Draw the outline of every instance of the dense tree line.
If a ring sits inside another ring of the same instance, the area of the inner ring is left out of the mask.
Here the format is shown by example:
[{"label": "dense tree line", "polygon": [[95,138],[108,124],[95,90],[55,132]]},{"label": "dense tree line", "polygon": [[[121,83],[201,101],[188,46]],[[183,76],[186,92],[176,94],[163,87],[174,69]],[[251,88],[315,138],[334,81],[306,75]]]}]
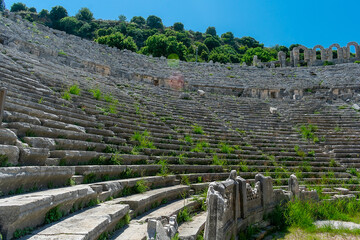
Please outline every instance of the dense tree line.
[{"label": "dense tree line", "polygon": [[[164,56],[168,58],[176,58],[186,61],[196,61],[196,54],[199,62],[210,61],[224,63],[240,63],[245,62],[250,65],[255,54],[264,62],[276,60],[278,51],[284,51],[289,56],[289,51],[297,45],[292,45],[288,48],[284,46],[266,47],[255,39],[251,37],[236,38],[232,32],[227,32],[219,36],[215,27],[208,27],[205,33],[197,32],[190,30],[185,30],[184,24],[177,22],[172,26],[168,27],[164,26],[161,18],[151,15],[146,19],[140,16],[133,16],[129,22],[124,15],[120,15],[117,20],[113,21],[109,20],[98,20],[94,19],[93,14],[88,8],[81,8],[75,16],[69,16],[67,10],[61,6],[55,6],[50,11],[43,9],[38,14],[36,9],[32,7],[28,8],[25,4],[19,2],[12,5],[10,9],[11,12],[21,12],[26,14],[26,19],[39,22],[53,28],[65,31],[83,38],[93,40],[101,44],[105,44],[112,47],[116,47],[120,49],[126,49],[143,54],[150,55],[157,57]],[[3,0],[0,0],[0,10],[3,2]]]}]

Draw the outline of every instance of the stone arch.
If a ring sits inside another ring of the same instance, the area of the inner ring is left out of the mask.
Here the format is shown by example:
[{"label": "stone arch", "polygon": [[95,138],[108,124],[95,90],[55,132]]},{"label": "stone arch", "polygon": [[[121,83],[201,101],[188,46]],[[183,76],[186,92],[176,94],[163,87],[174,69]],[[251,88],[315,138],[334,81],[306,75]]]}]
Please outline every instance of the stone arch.
[{"label": "stone arch", "polygon": [[317,49],[320,49],[321,55],[321,60],[324,61],[326,60],[326,49],[321,45],[317,45],[315,46],[314,46],[312,50],[313,50],[313,54],[312,58],[314,62],[315,61],[317,60]]},{"label": "stone arch", "polygon": [[328,49],[328,60],[331,61],[333,60],[333,54],[332,50],[334,47],[337,48],[337,59],[343,59],[343,54],[342,54],[343,52],[341,46],[339,44],[335,43],[336,44],[332,44]]},{"label": "stone arch", "polygon": [[304,61],[307,63],[311,62],[310,61],[310,53],[309,49],[302,45],[300,45],[298,46],[293,48],[292,53],[294,66],[296,67],[298,64],[300,60],[300,50],[304,50]]},{"label": "stone arch", "polygon": [[360,57],[360,51],[359,46],[357,42],[349,42],[347,45],[347,49],[346,53],[349,60],[350,58],[350,47],[353,46],[355,47],[355,57],[358,58]]}]

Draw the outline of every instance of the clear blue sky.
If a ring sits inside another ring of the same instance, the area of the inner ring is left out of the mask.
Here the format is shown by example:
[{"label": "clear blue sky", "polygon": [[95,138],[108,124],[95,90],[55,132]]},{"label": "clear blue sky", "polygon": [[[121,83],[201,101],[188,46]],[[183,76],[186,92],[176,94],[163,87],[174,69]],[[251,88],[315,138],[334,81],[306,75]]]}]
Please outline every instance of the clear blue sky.
[{"label": "clear blue sky", "polygon": [[[52,6],[59,5],[64,6],[68,11],[70,15],[74,15],[82,7],[88,7],[94,14],[95,18],[116,20],[120,14],[124,14],[129,20],[134,16],[142,16],[146,18],[150,15],[155,15],[162,18],[164,25],[169,26],[176,22],[182,22],[187,30],[191,30],[204,32],[208,26],[215,26],[219,35],[228,31],[233,32],[236,37],[251,36],[268,46],[278,44],[288,46],[294,43],[300,43],[310,48],[318,44],[327,47],[333,43],[338,43],[342,46],[351,41],[356,41],[360,43],[359,18],[360,0],[305,0],[299,1],[287,0],[168,0],[69,0],[20,0],[29,7],[34,6],[37,10],[46,9],[50,11]],[[7,8],[19,0],[5,0]]]}]

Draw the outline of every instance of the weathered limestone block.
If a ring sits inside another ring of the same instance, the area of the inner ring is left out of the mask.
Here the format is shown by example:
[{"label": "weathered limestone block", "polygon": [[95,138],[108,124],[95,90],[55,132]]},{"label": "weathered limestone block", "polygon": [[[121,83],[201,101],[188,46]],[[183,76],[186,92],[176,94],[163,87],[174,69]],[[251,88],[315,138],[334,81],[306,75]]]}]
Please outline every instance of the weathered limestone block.
[{"label": "weathered limestone block", "polygon": [[6,96],[6,90],[5,88],[1,88],[0,91],[0,127],[2,124],[2,120],[4,113],[5,100]]},{"label": "weathered limestone block", "polygon": [[38,148],[46,148],[50,150],[54,150],[56,148],[56,144],[54,139],[50,138],[38,137],[24,137],[24,141],[30,145],[31,147]]},{"label": "weathered limestone block", "polygon": [[271,206],[273,203],[273,186],[271,177],[266,177],[261,174],[257,174],[255,177],[255,182],[260,182],[260,186],[262,195],[261,200],[262,198],[262,204],[263,208],[267,208]]},{"label": "weathered limestone block", "polygon": [[297,178],[294,174],[292,174],[289,179],[288,184],[288,190],[290,191],[291,195],[291,199],[299,198],[300,197],[300,193],[299,184]]},{"label": "weathered limestone block", "polygon": [[170,240],[161,222],[159,221],[154,219],[150,219],[148,222],[147,233],[148,231],[148,240]]},{"label": "weathered limestone block", "polygon": [[20,151],[18,147],[17,146],[5,145],[0,145],[0,155],[5,155],[7,158],[7,163],[12,165],[16,165],[18,164]]},{"label": "weathered limestone block", "polygon": [[11,191],[14,191],[21,186],[22,186],[24,190],[31,189],[35,186],[39,188],[46,187],[50,184],[54,186],[62,186],[66,184],[68,180],[75,172],[75,167],[44,167],[35,166],[31,167],[14,167],[0,168],[0,190],[4,195]]},{"label": "weathered limestone block", "polygon": [[17,137],[15,133],[9,129],[1,129],[0,127],[0,144],[7,145],[16,145]]},{"label": "weathered limestone block", "polygon": [[224,228],[224,223],[222,220],[226,211],[227,200],[225,196],[225,190],[224,186],[220,183],[212,182],[214,183],[210,183],[206,203],[207,201],[207,212],[208,210],[207,220],[205,226],[205,232],[204,239],[209,240],[214,240],[225,239],[223,228]]},{"label": "weathered limestone block", "polygon": [[15,121],[22,122],[26,122],[31,124],[40,125],[41,125],[41,121],[36,117],[30,116],[26,114],[14,112],[4,111],[4,113],[3,120],[7,122],[17,122]]},{"label": "weathered limestone block", "polygon": [[20,154],[19,163],[23,165],[30,166],[28,165],[40,166],[44,166],[47,158],[50,156],[50,152],[49,149],[45,148],[20,148]]},{"label": "weathered limestone block", "polygon": [[178,230],[178,226],[176,218],[176,215],[174,215],[170,217],[168,221],[166,219],[164,220],[169,223],[163,225],[162,221],[154,219],[149,219],[148,221],[147,230],[148,236],[148,240],[170,240],[174,237]]}]

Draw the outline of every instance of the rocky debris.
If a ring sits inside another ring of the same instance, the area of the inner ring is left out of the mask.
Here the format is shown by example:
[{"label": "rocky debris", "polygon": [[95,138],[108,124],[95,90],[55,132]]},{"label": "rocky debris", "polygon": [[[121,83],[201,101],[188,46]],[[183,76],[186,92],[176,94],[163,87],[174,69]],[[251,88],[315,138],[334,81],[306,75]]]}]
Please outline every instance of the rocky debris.
[{"label": "rocky debris", "polygon": [[205,91],[201,90],[198,90],[198,92],[199,96],[204,97],[205,97]]},{"label": "rocky debris", "polygon": [[330,220],[324,220],[322,221],[318,221],[314,222],[315,226],[319,228],[330,227],[333,229],[349,229],[351,230],[360,229],[360,224],[358,224],[351,222],[340,221]]},{"label": "rocky debris", "polygon": [[[148,231],[148,240],[170,240],[174,237],[178,230],[178,226],[176,218],[176,215],[172,215],[167,221],[167,219],[163,219],[163,221],[155,219],[149,219],[148,222],[147,233]],[[163,223],[164,221],[169,222],[167,223]]]},{"label": "rocky debris", "polygon": [[359,111],[360,110],[360,106],[357,104],[353,104],[352,107],[353,109]]},{"label": "rocky debris", "polygon": [[277,114],[278,113],[278,109],[274,107],[270,107],[270,109],[269,110],[271,114]]},{"label": "rocky debris", "polygon": [[189,100],[191,99],[191,97],[189,93],[181,93],[179,96],[180,99]]}]

